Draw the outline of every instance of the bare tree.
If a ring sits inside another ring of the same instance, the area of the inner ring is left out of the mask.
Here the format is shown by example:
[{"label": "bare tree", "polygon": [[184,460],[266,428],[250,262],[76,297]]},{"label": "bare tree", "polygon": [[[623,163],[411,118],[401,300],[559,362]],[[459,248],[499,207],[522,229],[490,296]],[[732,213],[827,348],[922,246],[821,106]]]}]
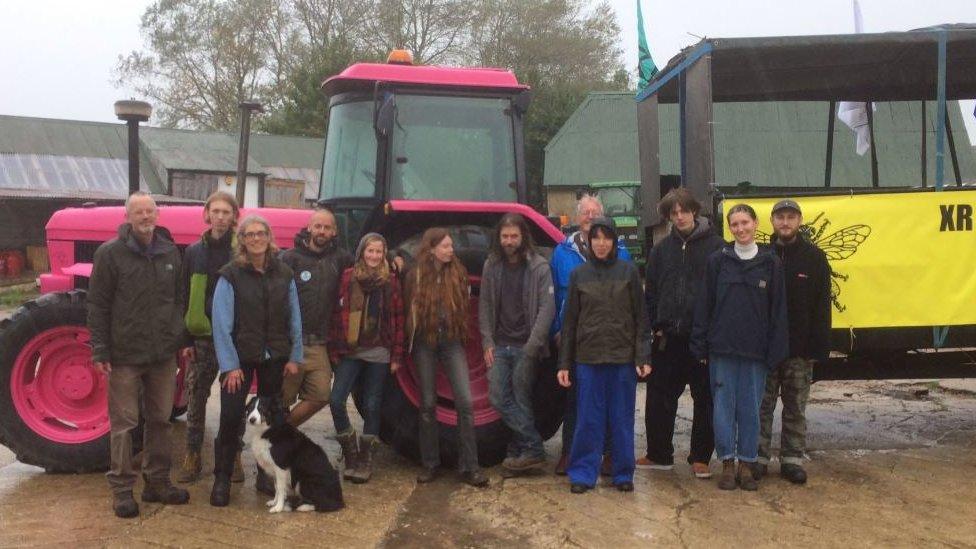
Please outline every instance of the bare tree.
[{"label": "bare tree", "polygon": [[471,26],[475,16],[468,0],[372,0],[369,7],[371,16],[363,20],[362,46],[364,50],[376,55],[384,55],[395,48],[405,48],[411,50],[417,63],[428,64],[454,64],[462,58]]},{"label": "bare tree", "polygon": [[237,105],[240,100],[264,96],[269,79],[267,54],[261,36],[261,22],[250,14],[263,11],[277,0],[245,0],[238,2],[220,2],[216,0],[161,0],[148,8],[142,18],[141,30],[146,46],[145,51],[134,51],[119,59],[117,70],[118,80],[132,86],[137,92],[155,103],[157,120],[165,126],[231,130],[237,125]]}]

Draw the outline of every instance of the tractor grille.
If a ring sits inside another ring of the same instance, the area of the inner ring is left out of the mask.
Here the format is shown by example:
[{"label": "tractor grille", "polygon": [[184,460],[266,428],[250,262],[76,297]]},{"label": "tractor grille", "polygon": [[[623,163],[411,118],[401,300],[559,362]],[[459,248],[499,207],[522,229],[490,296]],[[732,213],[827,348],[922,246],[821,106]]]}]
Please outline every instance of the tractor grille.
[{"label": "tractor grille", "polygon": [[74,263],[92,263],[96,249],[97,249],[101,242],[82,241],[76,241],[74,245]]}]

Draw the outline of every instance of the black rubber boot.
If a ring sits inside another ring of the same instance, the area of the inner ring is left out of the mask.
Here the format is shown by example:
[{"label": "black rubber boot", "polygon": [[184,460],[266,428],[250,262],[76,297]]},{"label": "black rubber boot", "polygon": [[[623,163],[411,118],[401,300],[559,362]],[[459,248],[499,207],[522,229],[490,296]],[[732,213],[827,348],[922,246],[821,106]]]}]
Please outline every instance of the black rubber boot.
[{"label": "black rubber boot", "polygon": [[118,518],[133,518],[139,516],[139,507],[133,496],[132,491],[116,493],[113,498],[113,511]]},{"label": "black rubber boot", "polygon": [[231,483],[229,475],[216,475],[210,498],[210,505],[217,507],[224,507],[230,504],[230,491]]},{"label": "black rubber boot", "polygon": [[780,472],[781,477],[795,484],[805,484],[807,480],[807,475],[802,466],[794,464],[785,463],[781,465]]}]

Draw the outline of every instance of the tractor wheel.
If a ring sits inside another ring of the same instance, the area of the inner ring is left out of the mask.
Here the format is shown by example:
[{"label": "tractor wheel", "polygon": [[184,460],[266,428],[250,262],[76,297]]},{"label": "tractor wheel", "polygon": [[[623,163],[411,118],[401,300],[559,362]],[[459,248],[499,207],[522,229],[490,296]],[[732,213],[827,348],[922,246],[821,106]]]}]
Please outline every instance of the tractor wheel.
[{"label": "tractor wheel", "polygon": [[91,367],[90,337],[86,324],[85,293],[80,291],[45,295],[20,307],[10,318],[0,322],[0,443],[8,447],[21,462],[39,466],[50,472],[86,472],[104,470],[109,466],[109,421],[107,411],[108,382],[106,378]]},{"label": "tractor wheel", "polygon": [[[408,359],[403,368],[387,378],[382,405],[381,439],[392,446],[397,452],[419,462],[419,387],[413,372],[412,361]],[[479,343],[473,346],[468,344],[468,361],[471,374],[471,387],[476,437],[480,464],[484,466],[495,466],[504,459],[511,432],[488,402],[488,385]],[[546,359],[539,365],[533,396],[536,425],[544,440],[551,438],[562,423],[566,392],[557,385],[554,359]],[[443,374],[438,373],[438,402],[436,413],[440,429],[439,446],[442,464],[448,466],[456,464],[458,459],[457,416],[450,394],[450,386]]]}]

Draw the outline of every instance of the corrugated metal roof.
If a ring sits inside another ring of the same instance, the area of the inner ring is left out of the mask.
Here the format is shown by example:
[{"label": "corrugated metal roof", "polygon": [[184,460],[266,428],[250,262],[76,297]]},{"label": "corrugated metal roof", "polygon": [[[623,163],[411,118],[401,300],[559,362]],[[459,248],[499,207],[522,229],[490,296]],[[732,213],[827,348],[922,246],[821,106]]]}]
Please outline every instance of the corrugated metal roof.
[{"label": "corrugated metal roof", "polygon": [[[103,196],[126,195],[128,191],[127,152],[127,130],[123,124],[7,116],[0,116],[0,189],[25,189],[52,196],[77,191],[79,198],[91,192]],[[181,170],[223,172],[231,174],[236,172],[239,134],[232,133],[192,131],[142,126],[140,130],[140,177],[143,188],[155,193],[168,192],[168,171]],[[248,173],[266,173],[272,176],[306,181],[306,198],[317,198],[324,143],[322,139],[291,136],[277,136],[253,134],[250,141]]]},{"label": "corrugated metal roof", "polygon": [[[757,186],[823,186],[828,108],[827,102],[765,102],[761,103],[714,103],[715,179],[721,185],[732,185],[746,180]],[[583,186],[595,181],[639,179],[637,143],[637,105],[631,93],[595,93],[589,95],[546,147],[544,182],[546,186]],[[874,116],[880,182],[884,186],[915,186],[920,184],[921,102],[892,102],[878,103]],[[858,156],[854,151],[854,135],[846,126],[836,121],[834,139],[832,185],[836,187],[871,186],[870,155]],[[678,105],[659,105],[661,174],[680,174],[678,140]],[[948,105],[963,181],[976,179],[976,153],[969,143],[958,102],[952,102]],[[935,105],[927,103],[927,158],[928,184],[933,185],[935,174]],[[946,162],[947,182],[953,180],[952,166],[947,153]]]},{"label": "corrugated metal roof", "polygon": [[249,155],[265,166],[273,166],[289,168],[306,168],[316,170],[321,170],[324,151],[324,138],[316,138],[296,136],[282,136],[262,134],[251,135]]},{"label": "corrugated metal roof", "polygon": [[[226,133],[148,127],[140,131],[141,140],[149,150],[155,162],[159,163],[164,170],[179,170],[212,171],[236,173],[237,167],[239,137]],[[263,173],[262,165],[249,154],[247,169],[249,173]]]}]

